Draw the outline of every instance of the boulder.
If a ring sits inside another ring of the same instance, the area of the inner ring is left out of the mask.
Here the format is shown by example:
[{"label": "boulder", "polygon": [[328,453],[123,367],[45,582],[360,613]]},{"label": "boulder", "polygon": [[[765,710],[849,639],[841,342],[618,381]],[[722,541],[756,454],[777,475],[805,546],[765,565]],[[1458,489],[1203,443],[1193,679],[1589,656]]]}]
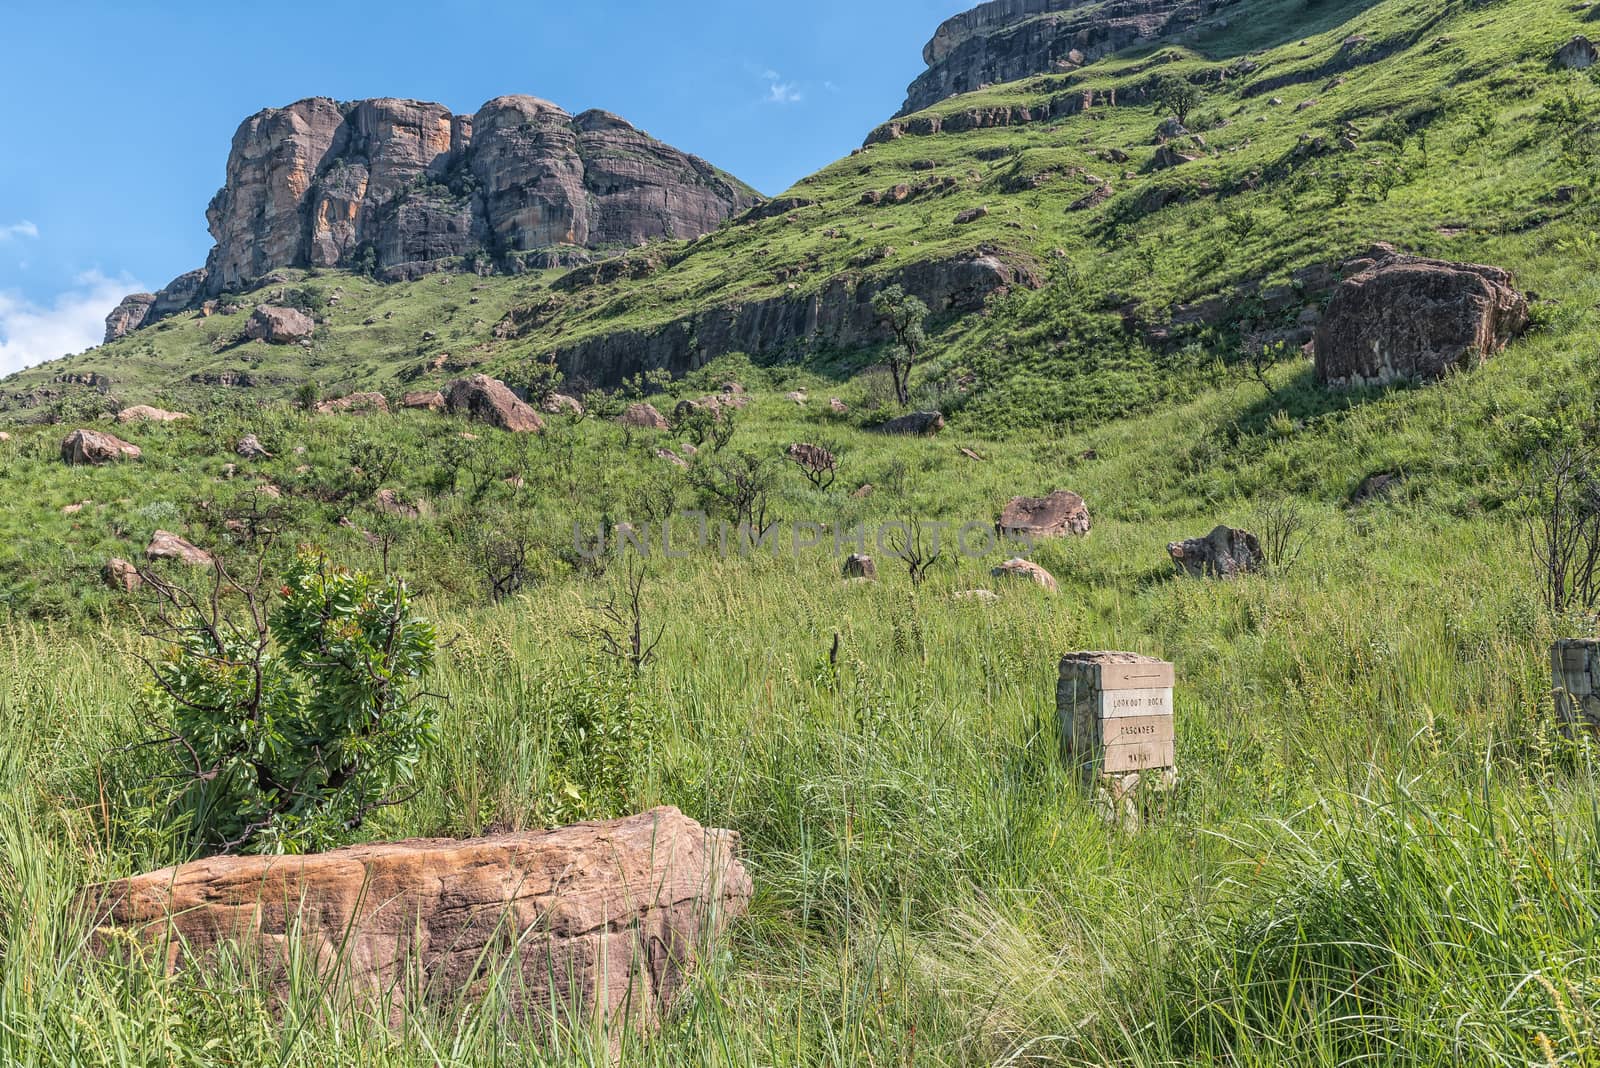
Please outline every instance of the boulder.
[{"label": "boulder", "polygon": [[844,415],[849,413],[849,406],[838,397],[832,397],[829,401],[829,407],[831,412],[836,415]]},{"label": "boulder", "polygon": [[108,433],[80,428],[68,435],[61,444],[61,455],[64,462],[70,465],[100,465],[123,459],[138,459],[143,454],[139,448]]},{"label": "boulder", "polygon": [[1351,497],[1351,504],[1356,507],[1370,501],[1389,498],[1404,482],[1404,473],[1396,471],[1387,471],[1373,474],[1364,479]]},{"label": "boulder", "polygon": [[280,345],[290,344],[309,339],[315,331],[315,324],[311,317],[297,309],[272,305],[261,305],[256,308],[246,325],[245,332],[246,337]]},{"label": "boulder", "polygon": [[575,398],[561,393],[551,393],[540,405],[541,410],[547,414],[571,414],[580,416],[584,414],[585,409],[581,402]]},{"label": "boulder", "polygon": [[1326,387],[1343,389],[1403,382],[1419,383],[1437,380],[1454,369],[1476,368],[1516,337],[1529,321],[1528,301],[1514,287],[1510,273],[1498,267],[1443,262],[1401,255],[1382,245],[1369,256],[1348,266],[1358,269],[1338,287],[1316,331],[1313,344],[1317,380]]},{"label": "boulder", "polygon": [[136,566],[121,558],[111,558],[104,566],[101,573],[104,581],[110,588],[124,592],[135,592],[144,584]]},{"label": "boulder", "polygon": [[6,443],[12,440],[11,435],[6,432],[0,432],[0,444]]},{"label": "boulder", "polygon": [[377,492],[374,499],[374,506],[378,511],[401,518],[415,520],[421,516],[421,510],[418,506],[407,503],[402,499],[398,492],[392,489],[382,489]]},{"label": "boulder", "polygon": [[401,407],[405,409],[438,412],[444,411],[446,403],[443,393],[439,391],[412,391],[404,394],[401,401]]},{"label": "boulder", "polygon": [[533,409],[520,399],[502,382],[479,373],[469,378],[452,381],[444,391],[446,405],[451,412],[512,432],[521,433],[539,433],[544,429],[544,422]]},{"label": "boulder", "polygon": [[1014,558],[994,567],[991,572],[992,577],[1004,580],[1019,580],[1031,582],[1052,594],[1059,593],[1057,580],[1045,569],[1039,565],[1022,558]]},{"label": "boulder", "polygon": [[629,405],[623,413],[616,420],[622,426],[636,429],[663,430],[671,429],[668,420],[650,403],[637,403]]},{"label": "boulder", "polygon": [[214,562],[211,554],[197,547],[185,539],[173,533],[157,529],[145,551],[146,557],[151,560],[164,559],[176,559],[189,566],[209,566]]},{"label": "boulder", "polygon": [[785,399],[799,406],[805,406],[808,402],[808,395],[806,391],[802,389],[785,394]]},{"label": "boulder", "polygon": [[737,833],[704,828],[674,808],[662,807],[631,818],[464,841],[436,839],[361,845],[323,854],[210,858],[93,888],[86,896],[94,925],[93,946],[103,953],[128,938],[153,946],[170,971],[207,968],[220,953],[241,952],[255,962],[274,996],[288,991],[290,941],[298,942],[301,961],[339,968],[353,995],[375,998],[396,1022],[410,1009],[409,996],[447,1012],[482,993],[485,972],[510,971],[498,989],[508,1011],[546,1035],[560,1026],[587,1027],[595,1018],[607,1026],[646,1030],[660,1022],[704,952],[714,952],[717,939],[748,908],[753,884],[739,860]]},{"label": "boulder", "polygon": [[846,579],[876,580],[878,576],[876,565],[874,560],[871,556],[862,554],[853,554],[844,561],[842,572]]},{"label": "boulder", "polygon": [[260,442],[254,434],[247,434],[240,438],[236,444],[235,449],[236,454],[245,459],[265,459],[273,456]]},{"label": "boulder", "polygon": [[375,392],[358,392],[340,398],[319,403],[314,410],[320,414],[375,412],[388,413],[390,409],[387,400],[383,394]]},{"label": "boulder", "polygon": [[895,435],[916,435],[927,436],[935,434],[944,429],[945,420],[941,413],[934,411],[929,412],[915,412],[886,421],[876,427],[878,432]]},{"label": "boulder", "polygon": [[1600,59],[1600,50],[1583,35],[1575,36],[1557,52],[1555,59],[1557,65],[1570,70],[1585,70],[1595,65]]},{"label": "boulder", "polygon": [[985,206],[980,206],[959,212],[953,221],[957,225],[967,225],[986,217],[989,213],[989,209]]},{"label": "boulder", "polygon": [[1168,551],[1179,572],[1195,578],[1231,578],[1241,574],[1259,571],[1264,567],[1265,559],[1259,540],[1253,533],[1224,526],[1219,526],[1208,536],[1170,544]]},{"label": "boulder", "polygon": [[1182,152],[1170,144],[1164,144],[1157,149],[1151,161],[1150,168],[1154,170],[1160,170],[1171,169],[1196,160],[1198,156]]},{"label": "boulder", "polygon": [[686,469],[690,466],[687,460],[676,452],[669,448],[658,448],[655,453],[658,458],[666,461],[680,468]]},{"label": "boulder", "polygon": [[120,423],[127,424],[142,422],[152,422],[167,423],[190,419],[186,413],[172,412],[146,405],[137,405],[125,409],[117,414],[117,419]]},{"label": "boulder", "polygon": [[1061,489],[1044,498],[1020,497],[1013,498],[1004,509],[999,521],[1001,534],[1017,534],[1038,537],[1057,537],[1071,535],[1087,535],[1091,528],[1091,520],[1086,504],[1081,496]]}]

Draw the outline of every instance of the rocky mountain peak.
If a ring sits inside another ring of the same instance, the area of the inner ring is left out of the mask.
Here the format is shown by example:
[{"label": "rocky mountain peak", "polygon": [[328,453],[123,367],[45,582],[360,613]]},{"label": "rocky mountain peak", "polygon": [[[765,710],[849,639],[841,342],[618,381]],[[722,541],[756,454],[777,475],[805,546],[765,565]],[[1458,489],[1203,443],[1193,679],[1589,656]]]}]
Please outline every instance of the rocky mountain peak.
[{"label": "rocky mountain peak", "polygon": [[929,69],[911,84],[901,116],[917,112],[951,96],[1039,74],[1065,72],[1137,43],[1180,35],[1238,0],[991,0],[943,22],[922,52]]},{"label": "rocky mountain peak", "polygon": [[486,102],[474,115],[457,115],[438,103],[388,97],[343,103],[319,96],[260,111],[243,122],[233,138],[223,184],[206,211],[215,245],[202,272],[188,273],[161,292],[127,300],[107,319],[107,341],[209,297],[244,288],[280,268],[357,268],[389,280],[409,279],[460,262],[512,271],[585,261],[596,251],[625,248],[653,240],[699,237],[761,199],[749,187],[698,158],[651,138],[614,114],[595,110],[574,117],[552,102],[528,95],[505,95]]}]

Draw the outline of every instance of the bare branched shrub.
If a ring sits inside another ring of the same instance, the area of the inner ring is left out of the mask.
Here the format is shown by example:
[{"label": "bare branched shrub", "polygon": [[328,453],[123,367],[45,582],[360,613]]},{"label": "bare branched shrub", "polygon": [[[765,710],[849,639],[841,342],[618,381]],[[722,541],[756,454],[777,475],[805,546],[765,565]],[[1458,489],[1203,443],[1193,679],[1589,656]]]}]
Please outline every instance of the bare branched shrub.
[{"label": "bare branched shrub", "polygon": [[1596,471],[1596,450],[1568,446],[1551,455],[1542,470],[1535,474],[1528,495],[1530,503],[1526,518],[1529,547],[1537,567],[1545,605],[1558,620],[1578,616],[1592,617],[1600,600],[1600,472]]},{"label": "bare branched shrub", "polygon": [[945,550],[936,531],[931,533],[920,518],[908,517],[891,525],[896,532],[887,538],[887,546],[893,555],[906,566],[913,586],[920,586],[932,568],[943,558]]},{"label": "bare branched shrub", "polygon": [[642,589],[648,573],[645,564],[630,556],[621,599],[614,596],[590,606],[595,617],[587,633],[606,655],[628,664],[635,670],[641,670],[649,664],[664,634],[665,624],[659,626],[653,639],[647,639],[648,630],[643,620]]},{"label": "bare branched shrub", "polygon": [[1275,570],[1287,570],[1298,561],[1308,542],[1308,523],[1299,503],[1285,496],[1270,502],[1261,509],[1258,521],[1259,540],[1266,563]]},{"label": "bare branched shrub", "polygon": [[759,535],[764,533],[774,521],[769,514],[771,496],[779,473],[776,463],[746,451],[731,458],[695,466],[693,473],[694,482],[708,502],[720,506],[737,526]]},{"label": "bare branched shrub", "polygon": [[786,451],[786,457],[797,466],[809,482],[818,490],[827,490],[835,483],[839,472],[839,457],[836,449],[820,444],[799,443],[790,445]]}]

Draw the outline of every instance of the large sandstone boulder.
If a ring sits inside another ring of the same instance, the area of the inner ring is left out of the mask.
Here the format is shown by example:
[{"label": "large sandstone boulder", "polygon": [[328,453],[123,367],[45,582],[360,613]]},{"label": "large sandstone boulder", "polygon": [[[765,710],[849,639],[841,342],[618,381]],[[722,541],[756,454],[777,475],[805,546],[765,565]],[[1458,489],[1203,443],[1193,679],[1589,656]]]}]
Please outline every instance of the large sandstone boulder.
[{"label": "large sandstone boulder", "polygon": [[625,819],[467,841],[425,840],[366,845],[310,856],[212,858],[113,883],[92,891],[98,948],[128,936],[162,947],[171,970],[201,967],[230,944],[255,959],[275,993],[286,990],[289,943],[297,938],[302,959],[327,968],[336,961],[353,994],[379,999],[396,1018],[407,1009],[406,996],[415,989],[433,1006],[452,1007],[481,994],[484,972],[511,966],[499,989],[509,1010],[544,1031],[553,1012],[576,1012],[579,1027],[591,1019],[638,1029],[654,1026],[681,991],[698,958],[748,906],[753,886],[737,856],[739,836],[729,831],[707,829],[672,807]]},{"label": "large sandstone boulder", "polygon": [[390,409],[387,400],[383,394],[374,392],[358,392],[340,398],[319,403],[314,410],[321,414],[358,413],[371,412],[388,413]]},{"label": "large sandstone boulder", "polygon": [[1574,70],[1585,70],[1595,65],[1600,59],[1600,50],[1584,35],[1576,35],[1556,53],[1555,62],[1562,67]]},{"label": "large sandstone boulder", "polygon": [[1082,496],[1062,489],[1045,498],[1017,497],[1011,500],[1003,511],[999,521],[1001,534],[1016,534],[1034,537],[1055,537],[1071,535],[1087,535],[1092,527],[1088,509]]},{"label": "large sandstone boulder", "polygon": [[479,373],[469,378],[452,381],[444,391],[446,404],[450,412],[512,432],[521,433],[538,433],[544,429],[543,420],[531,407],[521,400],[502,382]]},{"label": "large sandstone boulder", "polygon": [[1197,538],[1170,544],[1168,551],[1179,572],[1195,578],[1232,578],[1242,574],[1259,571],[1264,567],[1265,558],[1258,538],[1251,532],[1232,528],[1222,525],[1204,538]]},{"label": "large sandstone boulder", "polygon": [[616,420],[620,425],[636,429],[665,430],[670,429],[670,425],[666,418],[652,405],[647,403],[630,404]]},{"label": "large sandstone boulder", "polygon": [[137,405],[125,409],[118,413],[117,418],[120,423],[127,424],[143,422],[168,423],[190,419],[187,413],[172,412],[146,405]]},{"label": "large sandstone boulder", "polygon": [[311,317],[297,309],[271,305],[261,305],[256,308],[246,325],[245,334],[249,338],[281,345],[291,344],[311,338],[315,329],[315,324]]},{"label": "large sandstone boulder", "polygon": [[1338,287],[1316,331],[1314,345],[1317,380],[1325,386],[1340,388],[1435,381],[1454,369],[1473,369],[1506,346],[1528,323],[1528,301],[1514,288],[1511,274],[1498,267],[1443,262],[1401,255],[1382,245],[1369,258],[1354,265],[1361,268]]},{"label": "large sandstone boulder", "polygon": [[166,559],[177,560],[188,566],[209,566],[214,562],[211,553],[199,548],[180,536],[164,530],[156,530],[145,550],[146,557],[151,560]]},{"label": "large sandstone boulder", "polygon": [[138,447],[102,431],[79,429],[68,435],[62,442],[61,455],[64,462],[70,465],[101,465],[123,459],[138,459],[143,454]]}]

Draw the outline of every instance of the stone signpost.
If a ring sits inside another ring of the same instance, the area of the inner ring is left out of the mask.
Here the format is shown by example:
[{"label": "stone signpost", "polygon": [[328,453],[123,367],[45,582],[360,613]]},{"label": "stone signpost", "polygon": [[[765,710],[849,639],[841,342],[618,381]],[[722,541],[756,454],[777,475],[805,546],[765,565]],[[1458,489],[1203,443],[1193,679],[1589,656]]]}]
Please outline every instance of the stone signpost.
[{"label": "stone signpost", "polygon": [[1560,640],[1552,648],[1552,671],[1558,723],[1565,737],[1574,738],[1580,729],[1600,733],[1600,640]]},{"label": "stone signpost", "polygon": [[1173,707],[1174,665],[1138,654],[1119,652],[1082,652],[1069,654],[1061,660],[1057,696],[1058,715],[1066,758],[1093,790],[1109,803],[1114,816],[1136,824],[1138,815],[1137,793],[1170,788],[1175,778],[1175,737]]}]

